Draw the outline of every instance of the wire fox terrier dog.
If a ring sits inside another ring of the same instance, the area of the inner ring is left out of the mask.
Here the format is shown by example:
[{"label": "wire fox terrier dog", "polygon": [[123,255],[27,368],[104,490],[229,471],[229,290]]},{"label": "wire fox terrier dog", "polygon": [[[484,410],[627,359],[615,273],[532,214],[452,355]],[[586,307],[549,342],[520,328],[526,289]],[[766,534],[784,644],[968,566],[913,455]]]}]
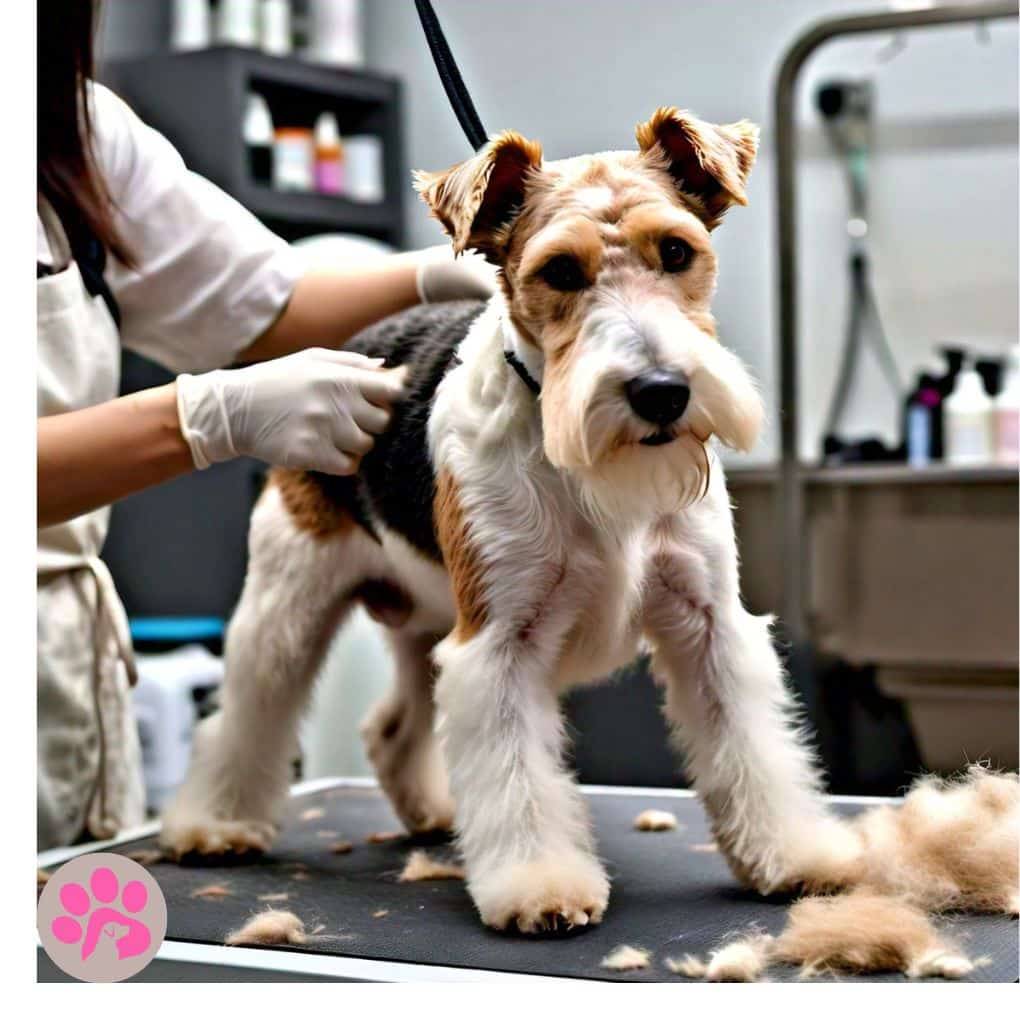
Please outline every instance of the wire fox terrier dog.
[{"label": "wire fox terrier dog", "polygon": [[362,733],[382,786],[410,831],[453,827],[463,854],[469,890],[485,924],[527,932],[596,924],[607,907],[610,885],[595,850],[583,799],[563,763],[564,731],[556,700],[566,688],[603,677],[647,648],[665,695],[665,710],[721,849],[739,878],[761,892],[836,884],[857,846],[824,806],[814,761],[792,721],[792,704],[770,636],[770,619],[749,614],[740,601],[736,544],[723,471],[709,440],[742,450],[754,444],[763,418],[761,399],[743,364],[718,342],[709,303],[717,280],[711,233],[732,204],[746,204],[745,182],[756,155],[757,128],[746,122],[716,127],[670,107],[637,127],[638,149],[543,162],[540,145],[509,131],[495,137],[474,157],[441,173],[417,175],[417,187],[459,252],[474,248],[500,269],[501,291],[486,304],[463,302],[413,308],[361,333],[351,347],[407,369],[406,395],[355,479],[276,470],[252,517],[248,578],[227,638],[222,711],[200,725],[188,778],[164,817],[163,843],[178,854],[266,849],[275,834],[285,800],[298,722],[325,650],[351,608],[360,602],[387,627],[397,666],[396,688],[365,722]]}]

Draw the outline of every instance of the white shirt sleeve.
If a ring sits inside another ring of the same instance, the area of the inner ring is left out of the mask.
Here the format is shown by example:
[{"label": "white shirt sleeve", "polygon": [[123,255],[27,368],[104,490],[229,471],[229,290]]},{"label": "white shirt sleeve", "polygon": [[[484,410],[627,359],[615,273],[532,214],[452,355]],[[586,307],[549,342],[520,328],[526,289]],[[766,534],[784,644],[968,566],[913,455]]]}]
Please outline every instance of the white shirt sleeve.
[{"label": "white shirt sleeve", "polygon": [[199,372],[229,364],[273,322],[286,304],[304,267],[299,254],[265,227],[239,203],[204,178],[188,170],[179,154],[161,134],[144,124],[118,96],[99,84],[93,86],[97,159],[117,211],[117,222],[137,264],[129,269],[111,257],[107,263],[106,279],[121,309],[121,343],[176,372]]}]

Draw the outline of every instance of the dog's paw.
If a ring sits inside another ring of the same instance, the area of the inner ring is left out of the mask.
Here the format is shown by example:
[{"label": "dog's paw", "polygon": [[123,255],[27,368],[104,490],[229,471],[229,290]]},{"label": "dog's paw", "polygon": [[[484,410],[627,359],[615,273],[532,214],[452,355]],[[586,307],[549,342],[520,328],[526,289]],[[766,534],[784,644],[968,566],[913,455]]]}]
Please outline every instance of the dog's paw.
[{"label": "dog's paw", "polygon": [[412,717],[405,704],[386,702],[374,709],[360,728],[367,754],[374,767],[376,775],[394,810],[409,832],[416,833],[453,830],[454,804],[443,763],[429,726]]},{"label": "dog's paw", "polygon": [[840,820],[828,820],[805,828],[796,845],[779,848],[773,847],[752,862],[738,862],[729,857],[731,868],[742,883],[762,895],[788,894],[793,895],[824,895],[854,887],[861,880],[862,846],[860,837],[854,829]]},{"label": "dog's paw", "polygon": [[395,786],[384,786],[394,810],[409,832],[416,834],[452,831],[454,822],[454,804],[452,798],[442,790],[429,790],[415,785],[402,784]]},{"label": "dog's paw", "polygon": [[210,818],[198,820],[165,820],[159,838],[160,846],[176,859],[192,854],[205,856],[240,855],[267,852],[277,833],[277,827],[271,823],[249,820],[228,820]]},{"label": "dog's paw", "polygon": [[602,866],[593,858],[577,852],[546,857],[529,862],[501,866],[478,875],[469,875],[469,887],[484,924],[499,930],[514,929],[524,934],[563,931],[599,924],[608,905],[609,883]]}]

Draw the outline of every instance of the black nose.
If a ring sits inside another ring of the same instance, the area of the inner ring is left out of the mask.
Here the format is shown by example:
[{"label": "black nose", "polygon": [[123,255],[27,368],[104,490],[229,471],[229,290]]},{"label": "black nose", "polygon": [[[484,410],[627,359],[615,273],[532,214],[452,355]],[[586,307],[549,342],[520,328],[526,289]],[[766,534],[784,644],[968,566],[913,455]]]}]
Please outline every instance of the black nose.
[{"label": "black nose", "polygon": [[685,374],[662,371],[655,371],[635,378],[626,383],[625,389],[628,401],[634,412],[644,420],[660,426],[666,426],[679,419],[687,407],[690,396],[690,388]]}]

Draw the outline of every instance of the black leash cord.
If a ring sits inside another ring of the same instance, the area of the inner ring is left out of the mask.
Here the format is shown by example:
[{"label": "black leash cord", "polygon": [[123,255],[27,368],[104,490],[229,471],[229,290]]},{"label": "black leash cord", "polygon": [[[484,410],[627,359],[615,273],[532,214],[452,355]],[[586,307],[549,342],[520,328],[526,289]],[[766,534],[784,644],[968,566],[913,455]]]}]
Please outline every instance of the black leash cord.
[{"label": "black leash cord", "polygon": [[437,70],[448,98],[456,116],[472,147],[477,151],[486,144],[488,137],[464,83],[430,0],[415,0],[415,5]]}]

